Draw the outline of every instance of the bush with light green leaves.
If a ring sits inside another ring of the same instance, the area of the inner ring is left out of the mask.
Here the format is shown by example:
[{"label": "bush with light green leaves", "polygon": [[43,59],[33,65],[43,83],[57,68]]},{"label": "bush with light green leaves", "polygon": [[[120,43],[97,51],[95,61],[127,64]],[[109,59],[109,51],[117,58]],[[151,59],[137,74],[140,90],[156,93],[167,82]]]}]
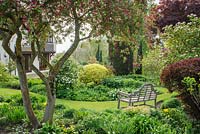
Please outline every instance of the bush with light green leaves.
[{"label": "bush with light green leaves", "polygon": [[112,75],[112,74],[107,68],[102,65],[98,64],[88,64],[87,66],[86,64],[80,72],[79,75],[79,80],[84,83],[87,84],[91,83],[95,84],[99,84],[103,79],[108,77]]},{"label": "bush with light green leaves", "polygon": [[187,22],[179,23],[178,23],[174,26],[171,25],[165,28],[164,34],[161,37],[164,42],[164,44],[169,50],[168,57],[167,55],[168,64],[170,64],[179,61],[183,59],[187,59],[191,58],[200,57],[200,18],[196,17],[195,15],[191,15],[190,17],[189,15],[190,21],[191,22],[185,23]]},{"label": "bush with light green leaves", "polygon": [[147,77],[152,79],[156,84],[158,84],[160,80],[160,75],[162,70],[166,64],[166,56],[165,58],[166,53],[165,49],[158,46],[154,46],[156,47],[151,50],[149,50],[149,52],[143,57],[142,62],[143,68],[142,66],[143,71],[143,75],[147,76]]}]

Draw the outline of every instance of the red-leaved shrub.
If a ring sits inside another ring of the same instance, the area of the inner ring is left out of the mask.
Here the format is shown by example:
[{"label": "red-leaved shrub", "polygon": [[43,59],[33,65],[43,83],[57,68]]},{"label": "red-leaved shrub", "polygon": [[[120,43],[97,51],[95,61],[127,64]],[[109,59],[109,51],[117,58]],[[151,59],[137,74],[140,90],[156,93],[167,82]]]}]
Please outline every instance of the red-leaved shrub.
[{"label": "red-leaved shrub", "polygon": [[190,59],[182,60],[173,64],[169,65],[166,67],[164,69],[161,74],[160,81],[161,79],[162,84],[164,84],[171,92],[175,91],[179,91],[180,94],[179,97],[185,104],[186,107],[190,112],[195,118],[200,119],[200,101],[199,97],[200,95],[199,90],[197,85],[195,89],[194,89],[197,94],[191,93],[188,91],[186,85],[181,81],[185,78],[184,77],[196,78],[195,79],[198,86],[200,83],[200,58],[194,58]]},{"label": "red-leaved shrub", "polygon": [[181,90],[185,88],[185,86],[182,82],[182,81],[184,78],[185,77],[190,77],[195,78],[195,79],[199,84],[200,74],[200,58],[194,58],[190,59],[182,60],[173,64],[169,65],[162,71],[160,79],[163,84],[171,91],[177,90]]}]

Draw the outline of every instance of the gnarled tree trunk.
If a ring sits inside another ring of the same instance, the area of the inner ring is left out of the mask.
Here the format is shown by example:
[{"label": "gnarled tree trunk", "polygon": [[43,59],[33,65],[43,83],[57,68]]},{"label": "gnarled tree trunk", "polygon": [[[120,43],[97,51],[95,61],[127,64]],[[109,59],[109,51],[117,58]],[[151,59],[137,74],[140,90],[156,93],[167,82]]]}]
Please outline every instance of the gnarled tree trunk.
[{"label": "gnarled tree trunk", "polygon": [[16,56],[16,62],[18,74],[20,82],[20,86],[22,95],[23,102],[25,110],[26,113],[28,117],[34,128],[38,128],[39,124],[39,122],[36,117],[33,111],[32,107],[29,93],[28,86],[27,78],[25,68],[25,60],[23,55],[22,54],[22,50],[21,46],[22,36],[21,32],[19,30],[15,33],[17,33],[16,48],[15,52]]},{"label": "gnarled tree trunk", "polygon": [[17,69],[19,77],[21,90],[23,102],[25,110],[26,113],[29,119],[32,124],[33,128],[38,128],[39,124],[39,122],[36,117],[33,111],[31,103],[30,96],[28,88],[26,73],[23,65],[24,61],[23,63],[23,58],[21,57],[17,57],[16,61],[17,65]]},{"label": "gnarled tree trunk", "polygon": [[48,81],[47,79],[47,82],[45,82],[47,93],[47,104],[45,110],[44,116],[43,118],[43,122],[47,122],[48,121],[51,125],[53,122],[53,118],[55,103],[56,99],[55,82],[55,77],[50,77]]}]

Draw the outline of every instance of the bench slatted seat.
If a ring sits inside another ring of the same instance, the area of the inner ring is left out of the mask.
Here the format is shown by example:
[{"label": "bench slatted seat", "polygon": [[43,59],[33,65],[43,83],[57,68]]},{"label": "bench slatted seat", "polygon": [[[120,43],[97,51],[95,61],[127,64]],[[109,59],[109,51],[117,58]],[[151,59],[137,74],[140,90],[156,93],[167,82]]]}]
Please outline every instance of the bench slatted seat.
[{"label": "bench slatted seat", "polygon": [[123,102],[127,102],[129,106],[134,105],[134,103],[139,102],[144,102],[144,106],[145,105],[147,100],[148,101],[154,100],[154,104],[156,108],[156,103],[157,95],[156,90],[155,92],[154,88],[152,84],[145,84],[142,86],[137,90],[132,93],[124,93],[126,92],[119,91],[117,95],[118,97],[118,109],[120,108],[120,104],[121,100]]}]

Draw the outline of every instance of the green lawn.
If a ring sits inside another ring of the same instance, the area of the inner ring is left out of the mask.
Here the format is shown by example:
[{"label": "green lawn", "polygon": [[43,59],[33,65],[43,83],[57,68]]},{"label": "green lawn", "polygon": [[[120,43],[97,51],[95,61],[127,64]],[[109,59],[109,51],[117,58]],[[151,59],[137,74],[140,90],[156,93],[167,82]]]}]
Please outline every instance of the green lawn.
[{"label": "green lawn", "polygon": [[[67,107],[71,108],[78,109],[82,108],[89,109],[97,111],[102,111],[106,109],[117,109],[117,101],[111,101],[97,102],[93,102],[77,101],[73,101],[61,99],[57,99],[56,102],[56,104],[62,104],[66,106]],[[7,98],[13,95],[16,95],[21,93],[20,90],[17,90],[5,88],[0,88],[0,96],[3,96]],[[158,96],[158,101],[163,100],[165,100],[176,94],[174,94],[168,93],[167,89],[163,88],[158,89],[163,93],[159,95]],[[127,103],[123,103],[120,105],[125,106],[127,105]],[[153,103],[153,101],[146,103],[152,105]],[[39,94],[31,93],[37,95]]]}]

